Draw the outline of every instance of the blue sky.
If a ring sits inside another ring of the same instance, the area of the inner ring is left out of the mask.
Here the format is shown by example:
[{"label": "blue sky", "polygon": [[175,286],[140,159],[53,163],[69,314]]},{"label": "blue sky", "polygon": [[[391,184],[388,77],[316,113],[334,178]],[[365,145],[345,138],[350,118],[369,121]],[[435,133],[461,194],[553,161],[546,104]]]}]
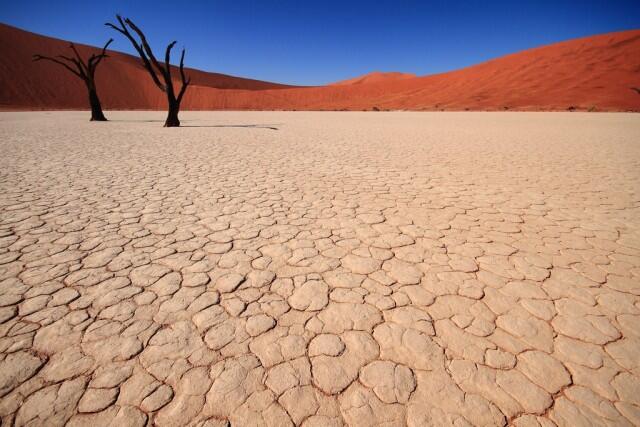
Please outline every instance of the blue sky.
[{"label": "blue sky", "polygon": [[130,17],[145,31],[154,48],[162,53],[168,41],[176,39],[179,47],[187,47],[185,63],[189,67],[270,81],[306,85],[323,84],[356,76],[372,71],[402,71],[424,75],[452,70],[525,49],[568,39],[601,33],[640,28],[640,1],[541,0],[535,1],[386,1],[313,1],[265,0],[203,1],[195,0],[173,1],[149,0],[121,1],[22,0],[5,2],[0,8],[0,21],[38,33],[92,45],[101,45],[110,37],[116,39],[112,46],[116,50],[133,52],[127,40],[102,24],[118,13]]}]

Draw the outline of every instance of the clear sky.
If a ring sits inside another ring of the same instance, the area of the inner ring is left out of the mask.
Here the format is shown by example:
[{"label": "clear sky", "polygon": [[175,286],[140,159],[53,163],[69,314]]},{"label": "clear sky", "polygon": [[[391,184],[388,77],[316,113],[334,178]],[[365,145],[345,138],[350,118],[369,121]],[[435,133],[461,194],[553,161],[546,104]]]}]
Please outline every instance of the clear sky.
[{"label": "clear sky", "polygon": [[185,63],[189,67],[270,81],[304,85],[323,84],[356,76],[372,71],[401,71],[424,75],[452,70],[525,49],[573,38],[608,32],[640,28],[640,1],[592,0],[559,0],[431,1],[373,0],[369,1],[255,0],[208,1],[186,0],[73,1],[69,0],[1,0],[0,21],[38,33],[87,44],[101,45],[110,37],[114,38],[113,49],[132,53],[128,40],[102,24],[118,13],[128,16],[145,31],[153,47],[163,55],[166,44],[174,39],[187,48]]}]

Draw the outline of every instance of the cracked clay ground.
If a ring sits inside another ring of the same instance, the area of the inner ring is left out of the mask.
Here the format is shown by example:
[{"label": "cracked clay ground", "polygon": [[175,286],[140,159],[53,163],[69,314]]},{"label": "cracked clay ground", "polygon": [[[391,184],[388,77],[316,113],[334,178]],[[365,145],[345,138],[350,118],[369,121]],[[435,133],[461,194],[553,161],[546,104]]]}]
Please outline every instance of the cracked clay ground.
[{"label": "cracked clay ground", "polygon": [[628,426],[640,424],[640,116],[628,114],[532,113],[182,113],[183,129],[162,129],[163,112],[111,112],[109,123],[88,123],[88,112],[0,113],[0,414],[3,426],[227,426],[472,426]]}]

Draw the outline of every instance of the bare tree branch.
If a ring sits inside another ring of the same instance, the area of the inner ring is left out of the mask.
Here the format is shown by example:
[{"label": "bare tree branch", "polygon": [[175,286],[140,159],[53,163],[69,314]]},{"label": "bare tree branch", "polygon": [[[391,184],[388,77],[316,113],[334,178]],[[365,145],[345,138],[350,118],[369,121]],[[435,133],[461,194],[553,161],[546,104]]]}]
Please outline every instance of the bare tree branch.
[{"label": "bare tree branch", "polygon": [[162,91],[166,91],[166,89],[159,79],[150,61],[141,45],[140,45],[129,31],[123,19],[120,15],[115,15],[121,27],[119,27],[111,23],[105,23],[105,25],[119,32],[129,39],[142,61],[145,68],[151,76],[154,82]]},{"label": "bare tree branch", "polygon": [[124,22],[137,34],[140,39],[140,42],[150,60],[156,68],[160,71],[162,71],[162,68],[155,57],[152,50],[149,45],[145,35],[135,24],[131,19],[125,18]]},{"label": "bare tree branch", "polygon": [[64,55],[57,55],[57,58],[60,58],[72,63],[74,65],[77,67],[78,67],[78,64],[76,59],[68,57]]},{"label": "bare tree branch", "polygon": [[185,77],[184,67],[184,63],[185,49],[183,48],[180,61],[179,69],[181,77],[182,85],[180,92],[177,99],[179,104],[181,101],[183,96],[186,91],[187,87],[190,83],[191,82],[191,78],[189,77]]},{"label": "bare tree branch", "polygon": [[[180,104],[190,82],[190,78],[185,77],[184,66],[184,62],[185,50],[183,49],[181,54],[179,70],[182,82],[182,85],[177,97],[172,79],[171,60],[171,52],[177,41],[173,41],[167,45],[165,52],[164,63],[160,63],[155,56],[152,49],[147,40],[145,35],[142,31],[131,19],[116,15],[119,25],[108,23],[104,24],[119,32],[128,38],[138,53],[143,63],[144,67],[148,72],[156,85],[166,94],[168,103],[168,115],[165,123],[165,127],[177,127],[181,125],[178,116],[180,109]],[[159,75],[163,77],[164,83],[160,81]],[[137,36],[135,38],[132,32]]]},{"label": "bare tree branch", "polygon": [[166,79],[168,86],[169,84],[168,82],[171,82],[171,90],[173,90],[173,85],[171,81],[171,72],[170,57],[170,53],[172,49],[175,45],[177,41],[173,41],[167,46],[165,56],[165,81]]},{"label": "bare tree branch", "polygon": [[78,51],[73,43],[70,43],[70,47],[76,55],[77,61],[74,61],[82,72],[86,75],[88,74],[88,69],[86,65],[84,63]]},{"label": "bare tree branch", "polygon": [[91,108],[91,121],[106,121],[98,95],[95,82],[95,70],[102,59],[108,56],[105,50],[114,39],[110,39],[104,46],[100,54],[92,54],[89,59],[85,62],[74,44],[70,43],[69,48],[75,53],[75,58],[70,56],[58,55],[55,58],[38,54],[33,56],[33,61],[47,60],[62,66],[79,78],[83,80],[88,92],[89,103]]},{"label": "bare tree branch", "polygon": [[88,62],[90,69],[92,66],[94,70],[97,65],[101,62],[103,58],[108,57],[108,54],[106,54],[106,50],[109,45],[113,42],[113,38],[110,38],[108,42],[104,45],[100,54],[99,55],[95,55],[95,54],[91,56]]},{"label": "bare tree branch", "polygon": [[[65,63],[61,61],[51,57],[35,54],[37,55],[33,55],[33,61],[36,62],[34,61],[46,60],[51,61],[64,67],[78,77],[82,79],[84,79],[84,78],[79,72],[75,70]],[[68,58],[63,58],[66,59]]]},{"label": "bare tree branch", "polygon": [[[157,60],[143,32],[127,17],[124,22],[137,34],[140,39],[141,45],[153,66],[164,76],[166,76],[166,72],[164,68],[160,64]],[[166,91],[166,85],[164,89]]]},{"label": "bare tree branch", "polygon": [[179,67],[181,78],[183,84],[187,84],[190,82],[190,78],[189,77],[188,82],[186,78],[185,79],[184,67],[184,63],[185,49],[183,48],[181,53],[181,57]]}]

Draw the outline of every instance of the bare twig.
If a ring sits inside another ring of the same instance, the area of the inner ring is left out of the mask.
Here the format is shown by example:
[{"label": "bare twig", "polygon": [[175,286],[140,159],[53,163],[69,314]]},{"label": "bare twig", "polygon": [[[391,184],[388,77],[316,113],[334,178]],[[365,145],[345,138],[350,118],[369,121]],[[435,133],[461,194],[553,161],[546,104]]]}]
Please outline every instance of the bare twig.
[{"label": "bare twig", "polygon": [[108,57],[107,53],[106,55],[106,50],[109,45],[113,42],[113,38],[110,38],[108,42],[104,45],[100,54],[98,55],[93,54],[90,58],[88,62],[89,66],[94,68],[103,60],[101,59]]},{"label": "bare twig", "polygon": [[177,99],[179,104],[181,101],[183,96],[186,91],[187,87],[190,83],[191,82],[191,78],[189,77],[185,77],[184,67],[184,63],[185,49],[183,48],[181,55],[180,63],[179,68],[180,74],[181,76],[182,86]]},{"label": "bare twig", "polygon": [[[63,62],[57,59],[50,57],[37,54],[33,56],[33,61],[35,61],[46,60],[51,61],[64,67],[75,75],[80,78],[83,78],[79,71],[72,69],[70,66]],[[59,56],[64,59],[68,59],[65,57]]]}]

